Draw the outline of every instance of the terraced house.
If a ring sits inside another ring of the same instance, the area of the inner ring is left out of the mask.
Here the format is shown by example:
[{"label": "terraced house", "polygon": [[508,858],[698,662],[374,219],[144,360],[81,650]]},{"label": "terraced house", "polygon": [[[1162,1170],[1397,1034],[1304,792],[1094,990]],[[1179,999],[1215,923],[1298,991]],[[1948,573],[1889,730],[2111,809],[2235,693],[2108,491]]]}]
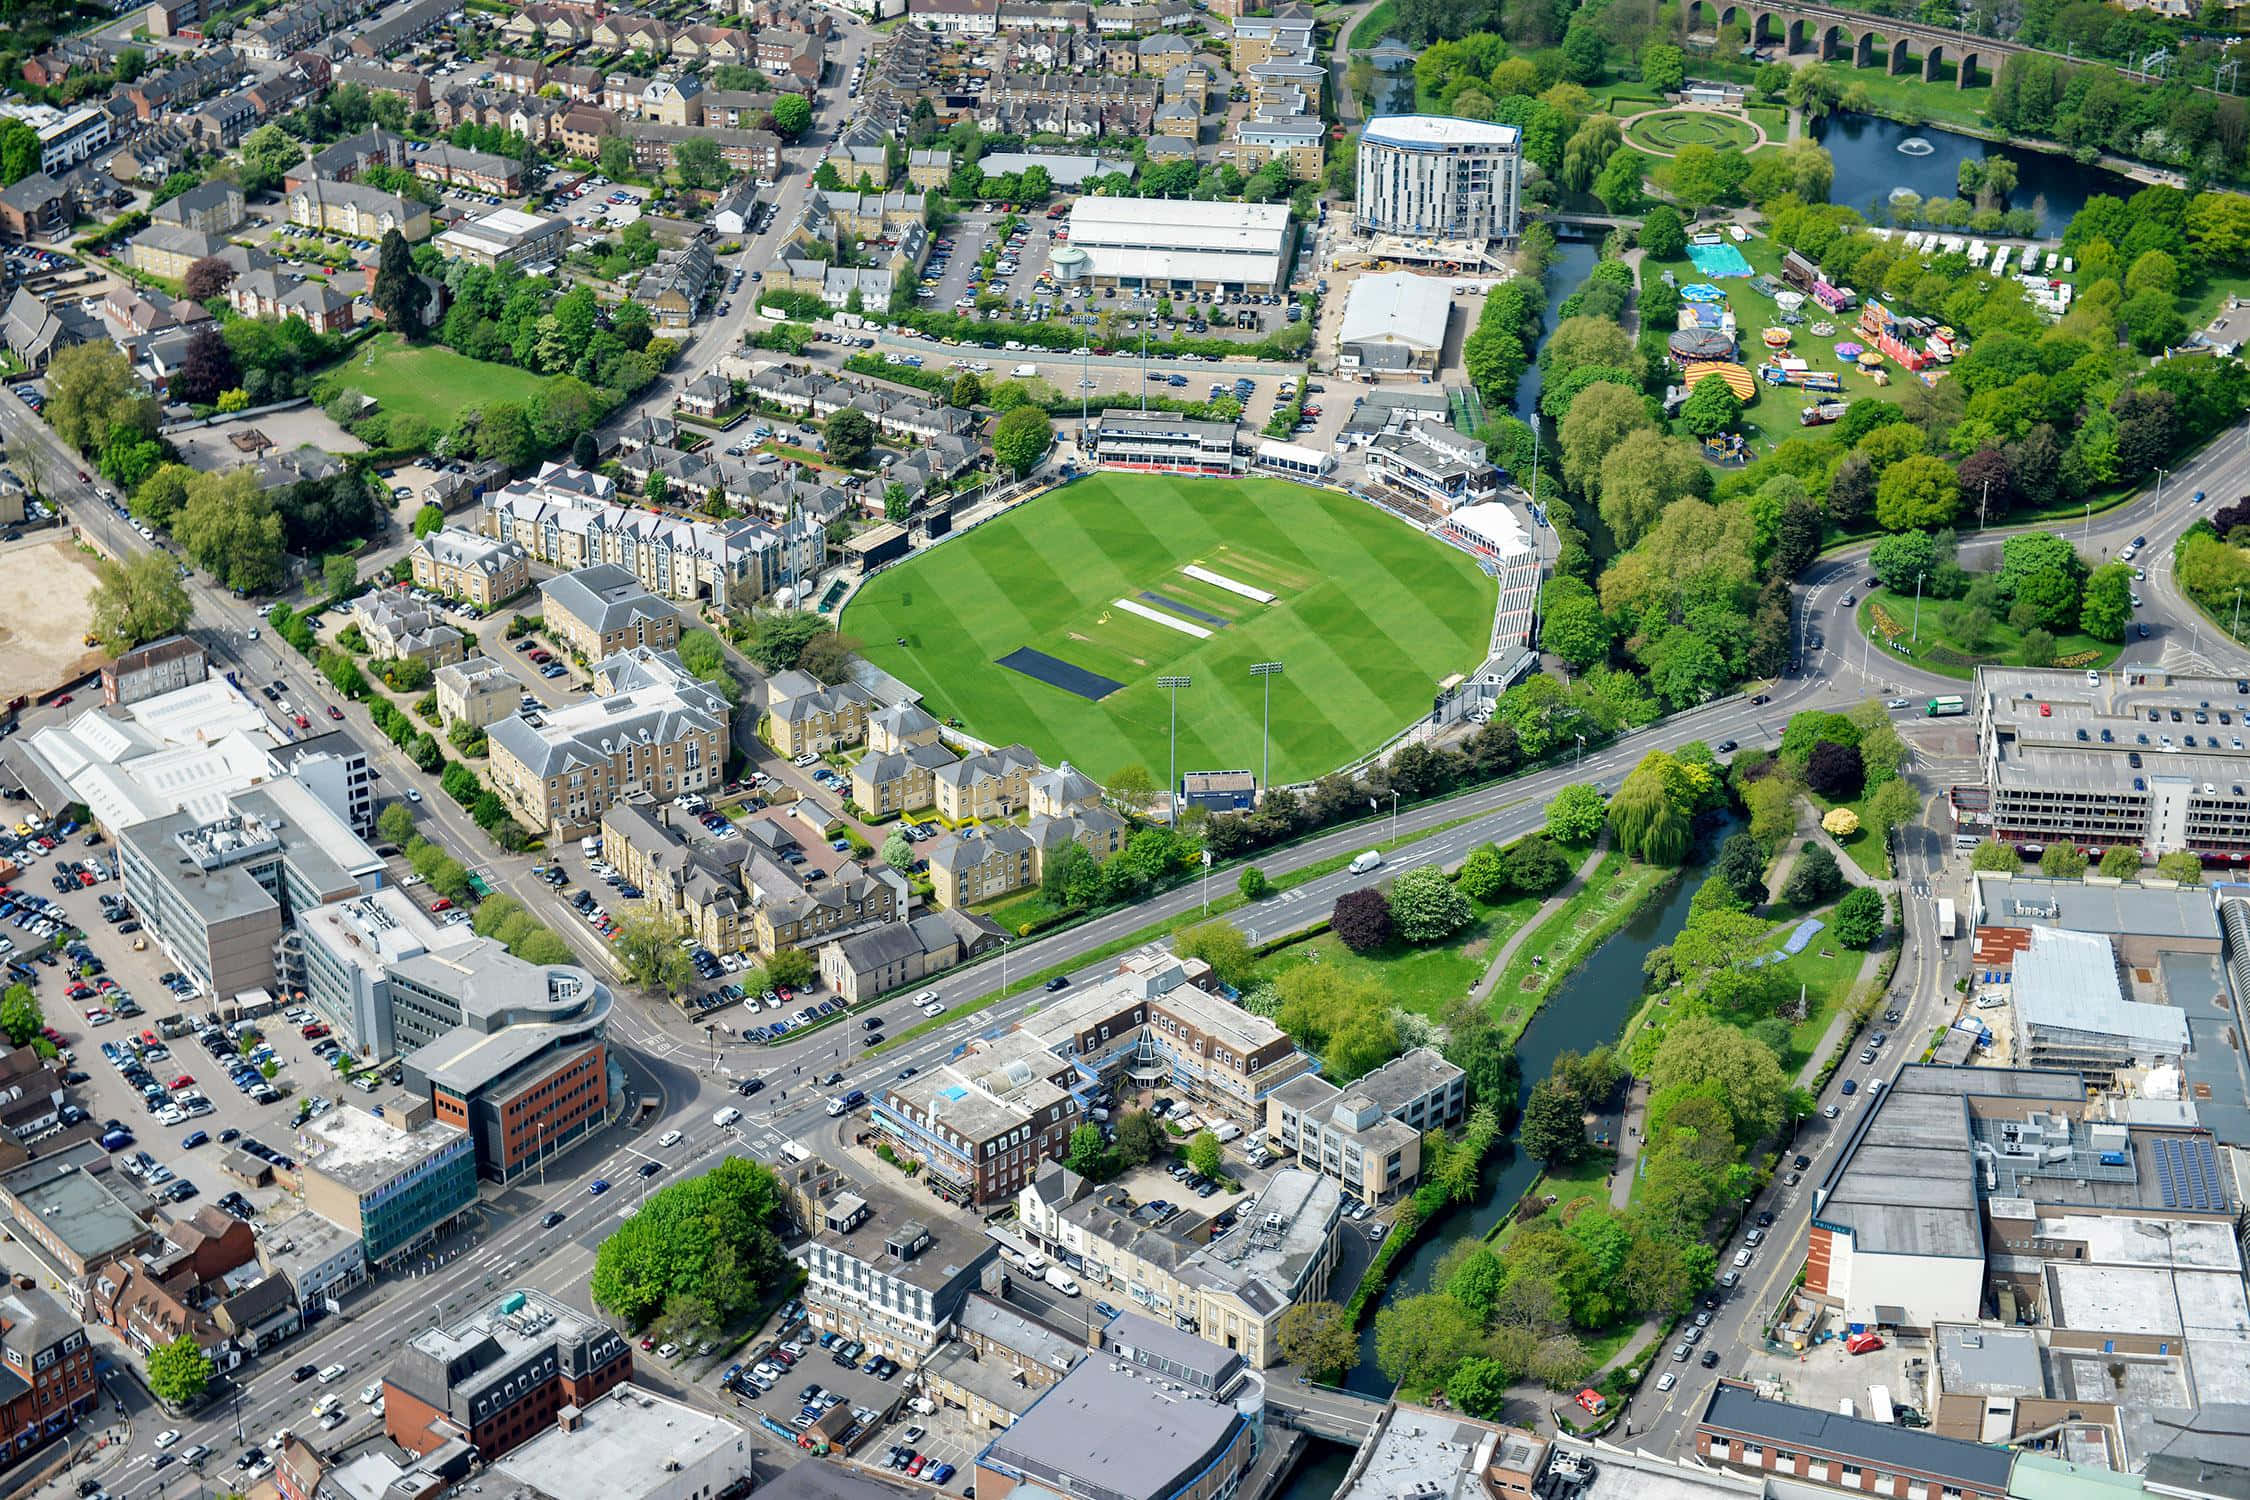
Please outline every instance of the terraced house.
[{"label": "terraced house", "polygon": [[723,781],[731,709],[723,696],[694,678],[674,655],[643,649],[606,659],[596,667],[596,696],[551,713],[535,728],[519,714],[494,724],[488,732],[493,788],[524,826],[573,837],[595,830],[612,804],[637,795],[663,801],[718,786]]},{"label": "terraced house", "polygon": [[515,482],[482,498],[478,529],[486,535],[516,541],[535,562],[570,572],[607,562],[627,570],[658,598],[687,603],[707,603],[722,609],[749,606],[777,585],[779,560],[769,528],[754,520],[714,524],[619,504],[615,481],[563,464],[549,463],[533,478]]},{"label": "terraced house", "polygon": [[746,840],[698,840],[688,832],[691,820],[673,818],[671,806],[646,798],[636,798],[611,805],[601,820],[604,857],[626,881],[640,888],[654,905],[681,920],[690,934],[713,952],[739,952],[754,940],[750,904],[742,883],[741,868],[749,853]]},{"label": "terraced house", "polygon": [[678,646],[681,626],[677,611],[648,591],[636,576],[619,565],[604,563],[558,576],[542,584],[542,616],[550,632],[568,648],[590,662],[639,646],[666,652]]},{"label": "terraced house", "polygon": [[461,528],[447,527],[424,537],[408,554],[413,579],[417,586],[468,602],[488,611],[530,587],[529,559],[524,549],[514,541],[484,536]]},{"label": "terraced house", "polygon": [[769,954],[785,946],[812,950],[827,941],[897,920],[907,901],[904,878],[884,867],[871,872],[847,863],[833,877],[808,888],[790,868],[753,853],[743,865],[743,883],[753,905],[752,932],[758,951]]}]

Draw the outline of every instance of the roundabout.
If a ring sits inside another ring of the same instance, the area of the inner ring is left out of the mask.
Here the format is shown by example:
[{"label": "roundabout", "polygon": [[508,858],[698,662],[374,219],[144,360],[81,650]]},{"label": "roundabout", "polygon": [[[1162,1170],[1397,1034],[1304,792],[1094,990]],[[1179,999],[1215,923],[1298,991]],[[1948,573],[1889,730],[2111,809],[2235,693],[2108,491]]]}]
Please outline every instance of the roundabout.
[{"label": "roundabout", "polygon": [[1761,126],[1743,116],[1722,111],[1690,108],[1668,108],[1635,115],[1623,122],[1623,134],[1628,144],[1649,155],[1668,158],[1687,146],[1698,145],[1713,149],[1748,151],[1769,143]]}]

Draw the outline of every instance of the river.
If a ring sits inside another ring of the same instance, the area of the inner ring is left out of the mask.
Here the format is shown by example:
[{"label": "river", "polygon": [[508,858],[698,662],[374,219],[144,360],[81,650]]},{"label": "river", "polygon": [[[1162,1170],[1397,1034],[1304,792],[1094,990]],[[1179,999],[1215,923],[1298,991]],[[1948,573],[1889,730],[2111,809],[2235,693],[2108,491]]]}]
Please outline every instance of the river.
[{"label": "river", "polygon": [[[2068,157],[1981,140],[1932,126],[1912,126],[1869,115],[1837,113],[1813,126],[1813,138],[1830,152],[1836,167],[1829,201],[1868,213],[1872,205],[1885,204],[1893,187],[1905,187],[1925,198],[1959,196],[1958,167],[1966,159],[2004,157],[2016,165],[2019,181],[2007,204],[2039,211],[2041,235],[2056,239],[2089,197],[2100,193],[2129,198],[2141,185],[2108,169],[2079,166]],[[1899,144],[1918,137],[1934,148],[1925,156],[1899,152]]]},{"label": "river", "polygon": [[[1593,241],[1559,241],[1554,259],[1546,274],[1544,283],[1547,293],[1545,312],[1545,332],[1552,332],[1560,305],[1584,283],[1599,260],[1599,245]],[[1536,406],[1542,382],[1542,371],[1536,356],[1519,379],[1514,400],[1515,414],[1527,421],[1536,421]]]},{"label": "river", "polygon": [[[1563,1051],[1584,1052],[1615,1040],[1642,1000],[1644,958],[1652,948],[1670,942],[1687,922],[1693,892],[1702,879],[1702,867],[1736,826],[1731,820],[1704,831],[1694,861],[1660,897],[1602,945],[1553,992],[1518,1040],[1516,1051],[1522,1079],[1517,1107]],[[1496,1172],[1488,1169],[1473,1203],[1448,1215],[1393,1274],[1389,1297],[1425,1291],[1435,1265],[1457,1240],[1484,1236],[1503,1221],[1538,1172],[1534,1160],[1513,1151]],[[1375,1363],[1372,1313],[1362,1331],[1360,1364],[1342,1382],[1349,1389],[1386,1397],[1392,1388]]]}]

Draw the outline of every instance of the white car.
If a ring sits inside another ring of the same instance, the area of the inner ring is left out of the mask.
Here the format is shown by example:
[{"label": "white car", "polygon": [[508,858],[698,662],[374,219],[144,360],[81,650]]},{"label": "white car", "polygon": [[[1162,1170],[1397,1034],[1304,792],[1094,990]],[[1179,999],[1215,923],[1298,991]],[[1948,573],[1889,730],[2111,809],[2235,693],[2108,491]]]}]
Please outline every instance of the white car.
[{"label": "white car", "polygon": [[318,1380],[323,1384],[331,1384],[342,1378],[348,1373],[346,1364],[341,1363],[332,1363],[319,1371]]},{"label": "white car", "polygon": [[168,1449],[179,1441],[181,1434],[177,1429],[166,1429],[158,1434],[154,1440],[154,1447],[160,1450]]},{"label": "white car", "polygon": [[658,1140],[658,1146],[667,1148],[677,1145],[684,1138],[682,1132],[677,1129],[671,1129],[664,1133]]},{"label": "white car", "polygon": [[333,1410],[324,1414],[321,1418],[319,1424],[323,1430],[332,1430],[345,1424],[348,1419],[345,1413],[341,1410]]},{"label": "white car", "polygon": [[679,1346],[673,1342],[667,1341],[659,1346],[657,1352],[660,1358],[669,1360],[677,1356],[680,1352]]},{"label": "white car", "polygon": [[382,1399],[382,1388],[381,1381],[370,1383],[361,1389],[358,1398],[361,1404],[371,1406]]}]

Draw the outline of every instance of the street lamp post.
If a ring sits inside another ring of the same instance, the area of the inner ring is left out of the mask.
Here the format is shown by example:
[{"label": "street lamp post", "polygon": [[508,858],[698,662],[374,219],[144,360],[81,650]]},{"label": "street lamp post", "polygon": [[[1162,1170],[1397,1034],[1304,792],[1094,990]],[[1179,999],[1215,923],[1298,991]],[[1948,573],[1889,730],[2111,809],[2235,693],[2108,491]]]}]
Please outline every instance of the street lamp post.
[{"label": "street lamp post", "polygon": [[1264,705],[1262,725],[1263,760],[1259,788],[1261,792],[1270,784],[1270,695],[1272,678],[1284,672],[1283,663],[1275,660],[1253,664],[1248,670],[1254,678],[1261,679],[1264,690]]},{"label": "street lamp post", "polygon": [[1161,675],[1155,679],[1157,687],[1170,691],[1170,749],[1169,778],[1166,791],[1167,826],[1177,826],[1177,696],[1179,690],[1192,685],[1192,675]]},{"label": "street lamp post", "polygon": [[1918,634],[1919,606],[1925,574],[1918,573],[1916,580],[1916,598],[1913,622],[1912,643],[1918,647]]},{"label": "street lamp post", "polygon": [[[1389,792],[1391,800],[1391,827],[1390,844],[1395,849],[1397,845],[1398,833],[1397,825],[1399,793],[1394,789]],[[1380,811],[1379,799],[1375,796],[1370,796],[1369,800],[1371,811]]]},{"label": "street lamp post", "polygon": [[2236,598],[2233,619],[2233,623],[2230,633],[2239,639],[2240,633],[2239,626],[2243,589],[2243,585],[2237,585]]},{"label": "street lamp post", "polygon": [[1208,885],[1210,871],[1213,863],[1213,853],[1207,848],[1199,852],[1202,869],[1201,888],[1201,903],[1203,915],[1207,915],[1209,898]]}]

